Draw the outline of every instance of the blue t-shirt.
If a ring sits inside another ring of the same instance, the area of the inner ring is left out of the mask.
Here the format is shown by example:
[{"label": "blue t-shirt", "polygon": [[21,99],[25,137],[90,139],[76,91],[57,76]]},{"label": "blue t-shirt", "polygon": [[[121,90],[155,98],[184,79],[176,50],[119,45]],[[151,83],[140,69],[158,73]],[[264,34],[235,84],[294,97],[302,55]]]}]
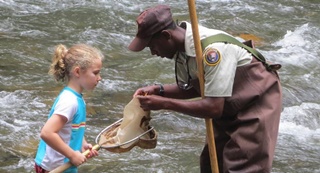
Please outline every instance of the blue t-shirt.
[{"label": "blue t-shirt", "polygon": [[[86,105],[82,95],[76,92],[69,87],[65,87],[60,93],[56,99],[52,107],[48,118],[55,114],[63,116],[67,118],[67,122],[63,127],[58,133],[64,142],[70,146],[73,150],[77,151],[81,151],[83,139],[85,131],[86,119]],[[49,146],[41,138],[35,159],[36,164],[40,166],[45,170],[50,171],[56,168],[69,161],[66,157],[53,149]],[[77,172],[77,167],[73,166],[64,172],[66,173],[72,173]]]}]

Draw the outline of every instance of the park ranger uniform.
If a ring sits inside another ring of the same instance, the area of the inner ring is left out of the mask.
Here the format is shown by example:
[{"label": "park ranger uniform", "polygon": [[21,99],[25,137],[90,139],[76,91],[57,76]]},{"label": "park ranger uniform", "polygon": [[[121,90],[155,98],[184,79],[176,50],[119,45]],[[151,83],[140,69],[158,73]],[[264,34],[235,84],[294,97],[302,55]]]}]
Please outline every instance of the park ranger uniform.
[{"label": "park ranger uniform", "polygon": [[[239,173],[248,172],[271,172],[272,163],[278,132],[281,111],[282,109],[282,93],[279,79],[275,71],[268,70],[262,62],[257,60],[252,54],[245,49],[236,45],[222,42],[214,42],[203,49],[204,81],[204,97],[225,97],[225,102],[222,116],[213,119],[214,130],[219,169],[219,173],[235,172]],[[179,25],[186,29],[185,44],[185,48],[186,52],[177,53],[176,59],[176,77],[178,85],[185,90],[193,87],[200,92],[197,73],[198,73],[191,26],[188,22],[183,22]],[[209,156],[208,145],[206,144],[202,152],[200,160],[201,172],[211,172],[210,160]],[[223,31],[211,29],[199,26],[199,31],[201,40],[213,35],[222,34],[229,35]]]}]

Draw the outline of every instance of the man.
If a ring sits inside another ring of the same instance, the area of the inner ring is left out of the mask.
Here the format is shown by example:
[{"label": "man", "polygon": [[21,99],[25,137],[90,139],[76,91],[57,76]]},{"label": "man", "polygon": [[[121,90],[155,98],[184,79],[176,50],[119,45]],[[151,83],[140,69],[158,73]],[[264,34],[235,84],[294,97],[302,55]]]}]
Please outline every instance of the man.
[{"label": "man", "polygon": [[[137,17],[138,31],[136,36],[128,48],[133,51],[138,52],[149,46],[151,54],[175,60],[176,84],[158,85],[149,86],[138,89],[134,94],[139,99],[141,106],[144,110],[158,110],[163,109],[175,111],[199,118],[212,118],[214,127],[216,148],[219,168],[219,172],[237,172],[241,173],[248,172],[270,172],[278,133],[280,115],[282,108],[282,93],[280,83],[274,66],[267,64],[263,59],[258,60],[259,56],[254,56],[256,52],[245,49],[239,44],[232,44],[222,41],[217,42],[213,40],[203,48],[204,81],[204,97],[200,99],[184,100],[201,96],[198,78],[194,44],[190,22],[183,22],[178,26],[173,22],[172,15],[169,7],[165,5],[158,5],[143,12]],[[201,41],[210,37],[223,34],[223,38],[234,38],[225,32],[198,26]],[[207,142],[200,156],[201,172],[211,172],[210,160]]]}]

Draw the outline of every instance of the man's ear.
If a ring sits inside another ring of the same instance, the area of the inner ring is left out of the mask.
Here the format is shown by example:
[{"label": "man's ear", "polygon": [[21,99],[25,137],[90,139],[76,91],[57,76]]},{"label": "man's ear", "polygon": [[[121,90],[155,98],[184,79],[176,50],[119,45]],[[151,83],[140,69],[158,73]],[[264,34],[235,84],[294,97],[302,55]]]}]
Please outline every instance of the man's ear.
[{"label": "man's ear", "polygon": [[172,36],[170,31],[168,30],[164,30],[161,32],[162,36],[163,36],[168,40],[169,38],[170,40]]}]

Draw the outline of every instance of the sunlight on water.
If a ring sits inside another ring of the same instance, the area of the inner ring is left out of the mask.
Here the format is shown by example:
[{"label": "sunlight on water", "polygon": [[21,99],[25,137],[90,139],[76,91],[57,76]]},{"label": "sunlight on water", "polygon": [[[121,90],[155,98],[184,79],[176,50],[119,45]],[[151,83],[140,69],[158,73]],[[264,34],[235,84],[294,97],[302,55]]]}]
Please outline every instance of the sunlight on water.
[{"label": "sunlight on water", "polygon": [[[293,123],[297,125],[301,125],[301,126],[311,130],[320,130],[320,117],[319,113],[320,109],[320,104],[314,103],[302,103],[302,104],[298,106],[286,107],[282,113],[282,117],[281,119],[283,123],[288,122]],[[290,130],[288,130],[287,133],[298,134]]]},{"label": "sunlight on water", "polygon": [[[276,157],[277,162],[274,164],[279,165],[283,164],[292,165],[288,167],[288,172],[301,172],[301,170],[296,170],[297,167],[303,167],[304,172],[319,172],[318,162],[319,160],[318,156],[320,149],[320,118],[319,113],[320,109],[320,105],[315,103],[302,103],[301,105],[289,107],[285,108],[282,114],[280,127],[279,132],[280,132],[278,142],[277,150],[279,154]],[[293,149],[295,152],[291,153]]]},{"label": "sunlight on water", "polygon": [[316,42],[319,41],[312,37],[316,32],[320,33],[319,29],[317,28],[312,27],[307,24],[304,24],[293,31],[289,31],[285,34],[283,39],[275,43],[274,42],[274,46],[278,46],[281,47],[278,51],[278,53],[283,54],[290,54],[290,56],[279,56],[278,60],[280,60],[285,63],[288,64],[296,65],[301,67],[305,67],[308,63],[312,62],[313,64],[317,57],[317,52],[313,51],[315,49],[320,49],[320,45]]}]

